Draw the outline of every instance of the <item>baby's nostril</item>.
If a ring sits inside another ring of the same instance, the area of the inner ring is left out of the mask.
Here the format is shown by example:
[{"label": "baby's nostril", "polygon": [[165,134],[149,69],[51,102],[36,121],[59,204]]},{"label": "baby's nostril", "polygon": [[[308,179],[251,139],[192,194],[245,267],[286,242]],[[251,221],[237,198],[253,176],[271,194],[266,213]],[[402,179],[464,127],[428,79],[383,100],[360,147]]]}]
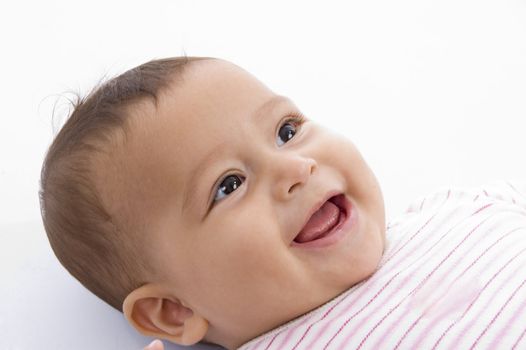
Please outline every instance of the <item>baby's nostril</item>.
[{"label": "baby's nostril", "polygon": [[296,187],[300,185],[298,182],[297,184],[295,184],[289,188],[288,192],[289,194],[293,192]]},{"label": "baby's nostril", "polygon": [[313,163],[310,169],[310,174],[312,175],[317,167],[317,166],[314,162],[314,165]]}]

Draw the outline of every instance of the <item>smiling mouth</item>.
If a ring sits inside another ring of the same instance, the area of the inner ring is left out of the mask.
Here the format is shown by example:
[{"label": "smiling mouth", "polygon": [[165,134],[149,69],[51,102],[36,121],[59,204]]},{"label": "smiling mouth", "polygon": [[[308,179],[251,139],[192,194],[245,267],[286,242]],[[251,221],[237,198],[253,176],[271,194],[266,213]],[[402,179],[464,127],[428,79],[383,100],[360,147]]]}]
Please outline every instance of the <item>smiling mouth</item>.
[{"label": "smiling mouth", "polygon": [[312,215],[302,229],[294,239],[297,244],[302,244],[322,239],[334,233],[343,223],[348,215],[347,210],[344,204],[346,200],[344,194],[340,194],[331,197],[316,211]]}]

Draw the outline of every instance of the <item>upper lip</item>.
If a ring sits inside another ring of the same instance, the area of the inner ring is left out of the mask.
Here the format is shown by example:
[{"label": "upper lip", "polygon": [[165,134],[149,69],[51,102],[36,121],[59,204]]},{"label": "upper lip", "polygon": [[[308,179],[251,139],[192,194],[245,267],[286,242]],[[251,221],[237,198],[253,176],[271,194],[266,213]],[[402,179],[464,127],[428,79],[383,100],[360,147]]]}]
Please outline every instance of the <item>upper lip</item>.
[{"label": "upper lip", "polygon": [[295,234],[292,240],[294,240],[305,226],[315,212],[319,210],[324,204],[327,201],[331,198],[342,193],[341,191],[333,190],[331,190],[326,193],[320,200],[315,203],[307,213],[299,229]]}]

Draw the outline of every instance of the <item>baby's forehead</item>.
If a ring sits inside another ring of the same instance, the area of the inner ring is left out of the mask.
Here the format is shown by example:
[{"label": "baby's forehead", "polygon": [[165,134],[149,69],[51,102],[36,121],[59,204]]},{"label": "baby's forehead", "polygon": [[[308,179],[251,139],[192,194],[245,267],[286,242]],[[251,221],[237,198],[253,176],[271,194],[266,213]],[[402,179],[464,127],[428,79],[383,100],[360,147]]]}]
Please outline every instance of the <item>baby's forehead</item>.
[{"label": "baby's forehead", "polygon": [[[173,85],[161,92],[156,102],[146,99],[130,105],[128,109],[129,117],[124,133],[118,134],[114,149],[100,166],[102,184],[113,197],[127,198],[129,215],[136,215],[146,208],[160,208],[169,205],[187,184],[190,169],[194,169],[200,164],[206,165],[222,151],[224,145],[232,143],[232,133],[239,124],[239,120],[261,119],[269,116],[277,108],[290,108],[292,101],[274,93],[251,74],[228,62],[217,60],[197,62],[178,79]],[[118,202],[115,206],[125,206]]]}]

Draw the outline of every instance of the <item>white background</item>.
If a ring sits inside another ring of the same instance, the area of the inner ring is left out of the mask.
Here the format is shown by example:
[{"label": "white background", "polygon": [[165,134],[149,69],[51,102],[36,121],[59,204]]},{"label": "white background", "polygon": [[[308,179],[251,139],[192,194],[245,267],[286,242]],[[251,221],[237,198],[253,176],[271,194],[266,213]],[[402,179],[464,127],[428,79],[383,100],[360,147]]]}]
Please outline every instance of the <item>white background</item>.
[{"label": "white background", "polygon": [[218,57],[232,61],[255,75],[277,93],[290,96],[307,116],[348,136],[358,147],[379,179],[384,194],[388,219],[401,213],[410,201],[443,185],[478,185],[498,179],[526,179],[526,0],[500,0],[328,1],[147,1],[81,1],[14,1],[0,6],[0,273],[0,349],[139,349],[151,339],[136,334],[120,315],[83,289],[56,261],[50,249],[41,224],[38,203],[39,170],[46,150],[67,114],[67,91],[85,93],[104,76],[110,77],[150,59],[181,55]]}]

